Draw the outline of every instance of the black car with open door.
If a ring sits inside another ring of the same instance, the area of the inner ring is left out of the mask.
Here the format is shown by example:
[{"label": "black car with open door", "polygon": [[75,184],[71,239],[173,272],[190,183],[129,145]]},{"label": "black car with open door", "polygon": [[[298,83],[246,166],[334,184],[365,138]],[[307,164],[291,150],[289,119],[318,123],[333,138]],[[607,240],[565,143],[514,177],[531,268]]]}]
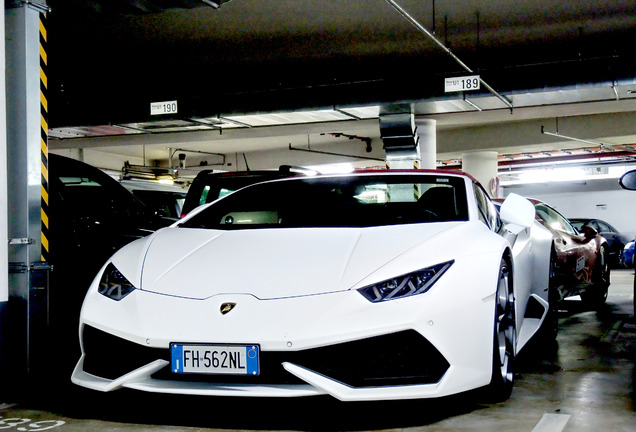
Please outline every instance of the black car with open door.
[{"label": "black car with open door", "polygon": [[57,357],[61,357],[67,343],[71,348],[76,348],[77,326],[81,305],[90,283],[107,259],[117,250],[134,240],[145,236],[170,223],[158,217],[120,183],[100,169],[80,161],[50,153],[49,158],[48,224],[49,228],[49,263],[51,267],[48,302],[49,325],[52,337],[56,344]]}]

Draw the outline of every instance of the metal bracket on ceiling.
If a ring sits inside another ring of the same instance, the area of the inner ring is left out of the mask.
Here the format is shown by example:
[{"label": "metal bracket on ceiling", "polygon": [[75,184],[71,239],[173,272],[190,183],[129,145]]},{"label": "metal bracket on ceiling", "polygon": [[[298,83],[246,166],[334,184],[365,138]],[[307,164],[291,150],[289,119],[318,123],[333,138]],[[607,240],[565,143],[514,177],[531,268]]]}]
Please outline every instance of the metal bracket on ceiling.
[{"label": "metal bracket on ceiling", "polygon": [[[434,34],[430,32],[397,3],[393,0],[384,0],[390,5],[408,21],[418,30],[425,35],[459,64],[463,69],[469,73],[473,73],[475,72],[439,40],[436,38]],[[506,97],[498,92],[480,77],[479,76],[480,83],[491,93],[506,105],[510,110],[512,115],[514,107],[512,102]]]},{"label": "metal bracket on ceiling", "polygon": [[465,103],[466,103],[477,111],[482,112],[480,111],[484,111],[480,107],[466,97],[465,93],[463,96],[463,99]]},{"label": "metal bracket on ceiling", "polygon": [[620,98],[619,94],[617,90],[617,85],[616,81],[613,81],[611,87],[615,95],[616,101],[620,101]]}]

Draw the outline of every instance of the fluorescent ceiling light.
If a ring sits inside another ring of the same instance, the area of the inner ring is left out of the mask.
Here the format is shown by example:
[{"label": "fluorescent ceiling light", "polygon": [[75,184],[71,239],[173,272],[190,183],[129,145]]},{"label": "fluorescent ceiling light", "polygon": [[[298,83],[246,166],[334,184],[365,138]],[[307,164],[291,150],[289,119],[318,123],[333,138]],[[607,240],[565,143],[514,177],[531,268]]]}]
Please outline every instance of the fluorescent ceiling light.
[{"label": "fluorescent ceiling light", "polygon": [[596,166],[578,166],[560,167],[550,166],[525,170],[509,171],[500,171],[499,176],[502,187],[503,186],[560,182],[569,182],[606,179],[618,179],[628,170],[633,167],[625,165],[614,165],[612,166],[602,165]]},{"label": "fluorescent ceiling light", "polygon": [[356,168],[350,163],[338,163],[336,164],[328,164],[322,165],[306,166],[306,168],[320,172],[322,174],[344,174],[353,172]]}]

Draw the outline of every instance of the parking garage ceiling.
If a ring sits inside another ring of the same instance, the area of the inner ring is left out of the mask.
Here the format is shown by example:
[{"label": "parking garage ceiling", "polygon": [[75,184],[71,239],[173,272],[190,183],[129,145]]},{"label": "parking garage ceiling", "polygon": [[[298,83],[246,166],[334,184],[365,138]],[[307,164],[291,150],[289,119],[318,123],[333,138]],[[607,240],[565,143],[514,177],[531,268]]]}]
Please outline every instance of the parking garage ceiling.
[{"label": "parking garage ceiling", "polygon": [[[514,0],[473,1],[425,0],[331,0],[224,1],[192,0],[49,0],[48,28],[49,74],[49,122],[52,140],[59,140],[58,148],[91,145],[90,137],[124,137],[129,142],[160,143],[156,136],[189,131],[193,136],[179,140],[199,144],[209,140],[202,135],[209,130],[237,133],[235,129],[284,126],[280,133],[310,133],[309,123],[358,123],[356,132],[363,134],[366,123],[377,129],[378,112],[397,104],[411,104],[416,115],[440,119],[440,127],[456,128],[559,117],[570,111],[597,115],[634,112],[636,95],[636,4],[631,0],[605,1],[582,0],[578,2]],[[447,93],[444,89],[444,78],[477,74],[493,89]],[[176,115],[151,115],[150,104],[163,101],[179,101]],[[613,144],[634,144],[634,133],[622,127]],[[428,36],[395,8],[396,4],[427,31]],[[298,120],[293,112],[302,111],[314,120]],[[121,145],[113,139],[104,145]],[[288,132],[294,124],[298,131]]]}]

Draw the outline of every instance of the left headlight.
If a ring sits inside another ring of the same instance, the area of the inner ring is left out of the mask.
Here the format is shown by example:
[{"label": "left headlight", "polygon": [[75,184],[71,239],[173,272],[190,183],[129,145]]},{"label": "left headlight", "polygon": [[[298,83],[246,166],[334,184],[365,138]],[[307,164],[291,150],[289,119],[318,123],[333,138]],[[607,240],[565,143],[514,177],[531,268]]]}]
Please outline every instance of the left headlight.
[{"label": "left headlight", "polygon": [[454,260],[442,263],[414,272],[387,280],[365,287],[357,290],[368,300],[374,303],[402,298],[427,292],[432,286],[453,264]]},{"label": "left headlight", "polygon": [[119,271],[112,263],[109,263],[104,272],[100,280],[98,288],[99,293],[115,301],[120,301],[133,291],[135,288]]}]

